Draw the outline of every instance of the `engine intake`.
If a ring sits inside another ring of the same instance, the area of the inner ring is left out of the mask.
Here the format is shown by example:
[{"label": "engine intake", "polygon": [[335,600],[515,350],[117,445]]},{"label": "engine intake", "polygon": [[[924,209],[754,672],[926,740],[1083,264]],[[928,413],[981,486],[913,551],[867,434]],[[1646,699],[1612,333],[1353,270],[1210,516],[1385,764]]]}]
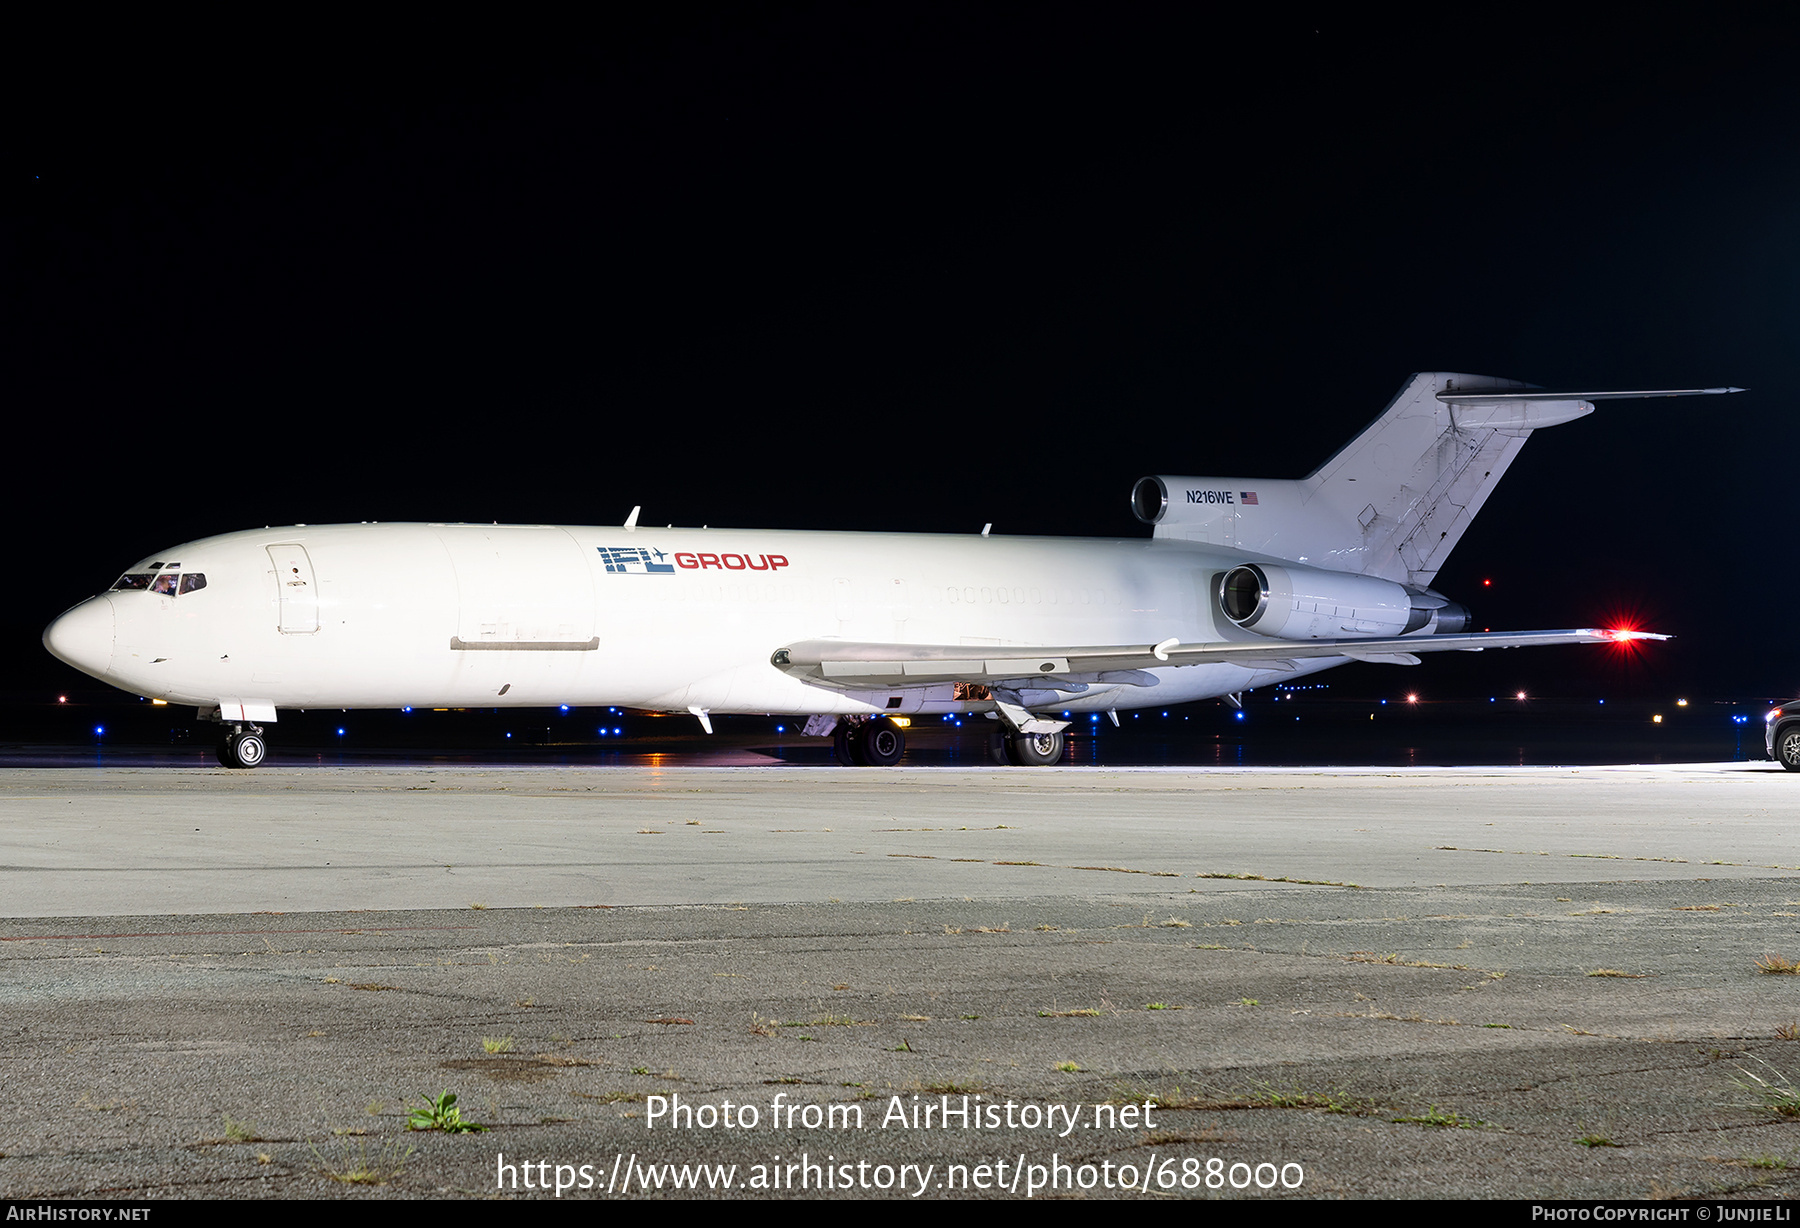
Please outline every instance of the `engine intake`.
[{"label": "engine intake", "polygon": [[1468,609],[1427,590],[1414,591],[1407,586],[1379,578],[1307,567],[1246,563],[1220,575],[1217,592],[1220,611],[1238,627],[1275,638],[1292,639],[1400,636],[1434,624],[1434,633],[1465,630],[1471,618]]}]

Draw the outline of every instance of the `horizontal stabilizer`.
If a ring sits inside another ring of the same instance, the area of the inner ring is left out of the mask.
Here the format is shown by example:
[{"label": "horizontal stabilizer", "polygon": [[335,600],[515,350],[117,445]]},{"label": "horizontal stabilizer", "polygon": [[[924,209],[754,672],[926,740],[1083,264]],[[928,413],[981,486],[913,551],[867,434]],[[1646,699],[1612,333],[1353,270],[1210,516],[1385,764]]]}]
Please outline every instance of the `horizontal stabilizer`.
[{"label": "horizontal stabilizer", "polygon": [[1641,639],[1665,640],[1667,635],[1624,630],[1568,629],[1564,630],[1427,635],[1386,638],[1283,640],[1197,644],[1046,647],[1027,657],[1023,648],[1009,648],[1007,658],[987,658],[971,652],[970,646],[903,645],[829,640],[802,641],[779,649],[771,656],[772,665],[808,683],[847,690],[890,688],[960,682],[1017,687],[1034,679],[1050,690],[1068,682],[1105,684],[1104,673],[1229,662],[1253,669],[1289,669],[1295,660],[1337,657],[1410,665],[1414,653],[1620,642]]},{"label": "horizontal stabilizer", "polygon": [[1747,391],[1738,387],[1713,387],[1715,388],[1629,391],[1584,391],[1562,392],[1533,389],[1520,391],[1488,389],[1484,390],[1447,390],[1437,393],[1437,399],[1447,403],[1514,401],[1588,401],[1638,399],[1728,394]]}]

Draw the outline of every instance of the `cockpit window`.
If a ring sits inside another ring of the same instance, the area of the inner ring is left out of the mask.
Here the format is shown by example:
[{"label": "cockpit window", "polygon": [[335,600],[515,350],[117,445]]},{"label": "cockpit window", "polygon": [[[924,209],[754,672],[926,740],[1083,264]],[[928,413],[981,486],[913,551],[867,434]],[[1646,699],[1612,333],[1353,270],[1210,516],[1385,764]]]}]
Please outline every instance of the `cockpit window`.
[{"label": "cockpit window", "polygon": [[153,572],[131,572],[121,576],[109,591],[149,590],[173,597],[206,587],[207,582],[204,573],[177,573],[173,571],[165,571],[160,574]]}]

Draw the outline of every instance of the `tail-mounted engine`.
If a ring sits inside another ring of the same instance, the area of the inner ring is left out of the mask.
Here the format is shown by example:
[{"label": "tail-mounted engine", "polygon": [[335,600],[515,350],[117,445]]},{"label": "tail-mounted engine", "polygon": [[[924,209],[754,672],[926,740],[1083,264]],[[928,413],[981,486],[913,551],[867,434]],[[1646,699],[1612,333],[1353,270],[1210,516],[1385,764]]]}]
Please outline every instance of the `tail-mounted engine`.
[{"label": "tail-mounted engine", "polygon": [[1393,637],[1429,628],[1434,632],[1465,631],[1471,618],[1468,609],[1431,591],[1372,577],[1308,567],[1257,563],[1240,565],[1220,575],[1215,593],[1221,613],[1238,627],[1263,635],[1289,640],[1354,637]]}]

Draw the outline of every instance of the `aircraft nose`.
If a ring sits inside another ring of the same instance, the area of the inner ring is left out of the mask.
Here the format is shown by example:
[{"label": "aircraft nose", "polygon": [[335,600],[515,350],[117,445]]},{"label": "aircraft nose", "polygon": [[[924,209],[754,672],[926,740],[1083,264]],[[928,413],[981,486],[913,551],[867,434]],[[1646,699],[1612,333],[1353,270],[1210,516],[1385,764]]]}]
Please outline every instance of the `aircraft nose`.
[{"label": "aircraft nose", "polygon": [[115,640],[115,611],[110,598],[104,595],[95,597],[74,607],[55,620],[44,632],[43,642],[48,651],[64,662],[91,675],[102,676],[110,669]]}]

